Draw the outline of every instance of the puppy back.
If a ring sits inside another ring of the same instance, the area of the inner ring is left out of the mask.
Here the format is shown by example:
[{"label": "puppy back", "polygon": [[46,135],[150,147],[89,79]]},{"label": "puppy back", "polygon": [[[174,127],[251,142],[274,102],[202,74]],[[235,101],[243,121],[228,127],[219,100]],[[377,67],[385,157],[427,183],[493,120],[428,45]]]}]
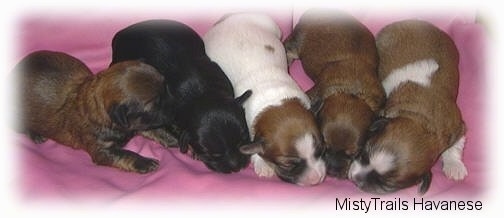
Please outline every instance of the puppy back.
[{"label": "puppy back", "polygon": [[112,42],[112,52],[113,50],[112,64],[122,61],[129,60],[134,60],[141,59],[147,63],[155,67],[164,74],[167,69],[167,64],[176,64],[180,58],[197,57],[206,56],[204,50],[204,45],[202,40],[196,32],[188,26],[177,21],[161,19],[154,19],[133,24],[121,30],[114,35]]},{"label": "puppy back", "polygon": [[351,15],[339,10],[319,9],[312,9],[305,12],[301,17],[292,34],[295,39],[299,58],[303,63],[303,67],[309,76],[316,81],[325,79],[320,77],[323,72],[323,68],[332,63],[347,62],[351,61],[356,62],[358,66],[366,66],[372,70],[366,70],[373,74],[377,64],[377,55],[374,37],[372,33],[366,27]]},{"label": "puppy back", "polygon": [[220,65],[232,83],[236,96],[247,90],[252,90],[252,95],[243,105],[246,112],[247,122],[253,136],[254,118],[267,107],[281,105],[283,100],[293,98],[298,98],[308,109],[309,105],[309,100],[307,96],[287,73],[287,67],[285,50],[280,40],[281,34],[280,29],[270,17],[262,14],[234,14],[222,19],[203,37],[208,55],[213,60]]},{"label": "puppy back", "polygon": [[85,64],[76,58],[62,52],[46,51],[38,51],[28,55],[20,61],[20,63],[15,67],[14,72],[18,77],[18,89],[21,95],[22,103],[21,107],[27,111],[27,113],[36,112],[42,113],[46,111],[50,112],[62,107],[66,100],[74,95],[79,86],[92,76],[91,72]]},{"label": "puppy back", "polygon": [[435,88],[439,93],[446,93],[451,97],[455,99],[458,91],[459,75],[458,68],[459,58],[458,51],[453,41],[447,34],[428,22],[416,20],[406,20],[391,24],[383,28],[377,35],[377,45],[380,62],[378,72],[380,79],[383,80],[394,70],[419,61],[434,60],[439,67],[439,73],[434,73],[430,80],[431,87]]}]

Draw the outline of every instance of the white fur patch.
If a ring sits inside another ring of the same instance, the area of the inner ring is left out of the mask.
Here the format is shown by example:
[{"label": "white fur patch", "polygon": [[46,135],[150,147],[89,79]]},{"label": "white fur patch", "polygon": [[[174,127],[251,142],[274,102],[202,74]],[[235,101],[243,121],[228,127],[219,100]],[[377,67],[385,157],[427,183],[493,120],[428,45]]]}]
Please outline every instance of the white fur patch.
[{"label": "white fur patch", "polygon": [[408,81],[416,83],[422,86],[427,87],[430,85],[431,77],[434,72],[440,67],[434,59],[424,59],[406,65],[400,68],[394,70],[381,82],[388,98],[391,92],[395,90],[401,84]]},{"label": "white fur patch", "polygon": [[370,158],[370,166],[374,169],[380,174],[383,174],[387,172],[392,169],[394,163],[395,157],[391,154],[387,152],[383,151],[378,151],[380,152],[375,152]]},{"label": "white fur patch", "polygon": [[349,169],[348,176],[352,181],[353,179],[351,178],[355,178],[358,175],[364,175],[374,170],[378,173],[382,175],[392,169],[394,163],[395,157],[391,154],[387,152],[383,151],[379,151],[371,155],[369,165],[365,166],[364,166],[358,161],[353,161]]},{"label": "white fur patch", "polygon": [[465,144],[465,136],[462,136],[458,141],[444,152],[443,152],[441,156],[443,165],[443,171],[446,176],[451,179],[456,180],[461,180],[466,177],[468,173],[466,168],[462,160],[462,154]]},{"label": "white fur patch", "polygon": [[372,170],[371,167],[367,166],[366,167],[362,166],[360,162],[356,160],[354,160],[350,166],[348,173],[348,178],[353,181],[355,181],[354,178],[356,178],[357,175],[362,174],[366,174],[368,173]]},{"label": "white fur patch", "polygon": [[307,167],[304,172],[298,180],[298,185],[314,185],[322,182],[325,177],[326,173],[326,169],[324,161],[320,158],[315,158],[315,153],[314,140],[312,134],[306,134],[298,139],[295,144],[296,149],[300,157],[306,160]]},{"label": "white fur patch", "polygon": [[253,165],[255,173],[260,177],[271,177],[275,175],[275,173],[274,169],[267,164],[258,154],[255,154],[251,156],[251,162]]}]

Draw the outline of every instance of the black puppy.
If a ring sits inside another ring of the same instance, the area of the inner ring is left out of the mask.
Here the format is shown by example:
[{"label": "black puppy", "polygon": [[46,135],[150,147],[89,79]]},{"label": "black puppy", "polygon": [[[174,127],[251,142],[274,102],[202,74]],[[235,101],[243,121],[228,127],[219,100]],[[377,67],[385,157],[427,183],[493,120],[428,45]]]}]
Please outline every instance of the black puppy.
[{"label": "black puppy", "polygon": [[208,168],[215,171],[226,173],[236,172],[248,165],[250,157],[239,152],[239,147],[250,142],[248,130],[245,119],[244,110],[241,105],[251,94],[250,90],[235,99],[232,85],[219,66],[208,58],[205,52],[203,41],[196,32],[184,24],[170,20],[149,20],[132,25],[120,31],[114,36],[112,44],[113,56],[112,64],[127,60],[140,60],[155,67],[165,78],[167,88],[177,100],[174,109],[175,120],[169,131],[161,129],[149,133],[149,137],[154,139],[167,146],[170,142],[166,142],[162,138],[169,138],[168,134],[173,134],[177,137],[181,152],[186,153],[189,149],[195,158],[203,161]]}]

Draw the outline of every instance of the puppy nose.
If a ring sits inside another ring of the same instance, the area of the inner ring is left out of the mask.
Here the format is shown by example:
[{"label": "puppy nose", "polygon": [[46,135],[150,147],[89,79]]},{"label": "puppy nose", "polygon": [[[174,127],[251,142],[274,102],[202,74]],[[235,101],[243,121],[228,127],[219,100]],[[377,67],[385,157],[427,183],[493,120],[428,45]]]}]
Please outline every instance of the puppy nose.
[{"label": "puppy nose", "polygon": [[246,166],[247,166],[248,162],[248,158],[238,157],[234,157],[236,158],[230,158],[229,164],[231,169],[233,172],[237,172],[239,171]]},{"label": "puppy nose", "polygon": [[298,183],[299,185],[306,186],[311,186],[316,185],[320,183],[324,180],[326,174],[317,170],[310,170]]}]

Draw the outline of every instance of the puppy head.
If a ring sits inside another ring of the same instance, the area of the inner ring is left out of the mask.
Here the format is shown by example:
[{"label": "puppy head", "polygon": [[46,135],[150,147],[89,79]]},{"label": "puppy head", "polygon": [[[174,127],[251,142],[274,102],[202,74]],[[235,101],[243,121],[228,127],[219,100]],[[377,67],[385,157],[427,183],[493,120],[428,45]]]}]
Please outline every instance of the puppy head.
[{"label": "puppy head", "polygon": [[101,95],[111,121],[116,127],[127,130],[145,130],[162,126],[166,124],[171,118],[169,106],[174,99],[167,91],[165,86],[163,77],[152,66],[136,61],[126,61],[115,64],[97,76],[97,85],[101,91]]},{"label": "puppy head", "polygon": [[184,131],[181,136],[180,143],[181,152],[186,153],[190,148],[194,157],[202,161],[210,169],[218,172],[227,173],[237,172],[248,165],[250,157],[240,152],[240,146],[250,143],[250,138],[245,119],[244,109],[241,105],[250,95],[252,91],[247,91],[241,96],[228,102],[216,101],[212,99],[203,99],[196,101],[198,105],[191,106],[189,110],[194,110],[189,112],[192,116],[185,122]]},{"label": "puppy head", "polygon": [[323,138],[327,148],[323,158],[325,162],[327,170],[327,175],[337,177],[346,180],[351,162],[355,157],[359,149],[364,144],[368,129],[374,118],[374,114],[367,104],[354,95],[336,94],[330,96],[325,99],[323,105],[317,115],[318,121]]},{"label": "puppy head", "polygon": [[408,118],[397,117],[390,119],[381,119],[375,122],[371,127],[371,136],[364,147],[352,163],[349,170],[348,177],[363,191],[382,194],[392,192],[418,184],[420,184],[419,193],[423,194],[428,190],[431,180],[431,174],[430,170],[439,156],[439,150],[437,152],[438,142],[433,135],[416,122]]},{"label": "puppy head", "polygon": [[258,116],[255,126],[256,133],[255,140],[256,143],[242,147],[241,151],[246,154],[259,154],[275,172],[278,177],[286,182],[293,183],[300,185],[315,185],[321,183],[325,177],[326,171],[322,156],[325,149],[320,139],[320,135],[313,116],[309,111],[304,108],[298,100],[287,100],[281,105],[268,108]]}]

